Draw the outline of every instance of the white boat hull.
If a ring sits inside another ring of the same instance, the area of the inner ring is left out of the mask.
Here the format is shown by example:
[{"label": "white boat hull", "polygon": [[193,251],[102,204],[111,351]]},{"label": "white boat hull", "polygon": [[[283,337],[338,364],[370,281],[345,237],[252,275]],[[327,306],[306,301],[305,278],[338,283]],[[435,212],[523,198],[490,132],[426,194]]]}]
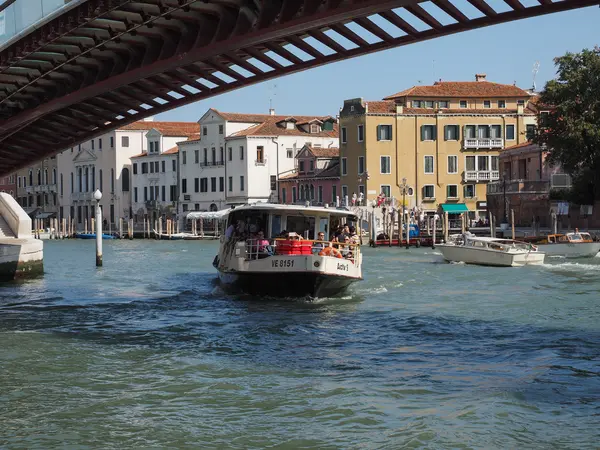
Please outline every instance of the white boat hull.
[{"label": "white boat hull", "polygon": [[442,244],[437,246],[441,252],[445,260],[451,262],[463,262],[467,264],[507,267],[516,267],[528,265],[543,265],[545,254],[541,252],[530,252],[526,251],[512,252],[502,252],[484,248],[476,248],[457,245],[446,245]]},{"label": "white boat hull", "polygon": [[568,243],[552,243],[539,245],[539,249],[550,256],[563,256],[568,258],[587,257],[594,257],[600,250],[600,242],[588,242]]}]

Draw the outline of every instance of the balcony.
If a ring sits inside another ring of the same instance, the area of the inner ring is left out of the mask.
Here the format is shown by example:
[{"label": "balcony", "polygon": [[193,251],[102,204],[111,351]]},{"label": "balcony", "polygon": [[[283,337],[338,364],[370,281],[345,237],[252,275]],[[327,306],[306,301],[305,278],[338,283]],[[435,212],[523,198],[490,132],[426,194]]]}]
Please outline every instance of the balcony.
[{"label": "balcony", "polygon": [[222,160],[220,161],[214,161],[210,162],[208,161],[204,161],[200,163],[200,167],[218,167],[226,165],[224,164],[226,163]]},{"label": "balcony", "polygon": [[255,165],[258,166],[265,166],[267,162],[267,159],[265,158],[261,159],[259,159],[255,160]]},{"label": "balcony", "polygon": [[499,170],[493,170],[491,171],[464,171],[464,182],[486,182],[499,180]]},{"label": "balcony", "polygon": [[512,180],[505,183],[500,181],[487,184],[487,195],[503,195],[506,191],[506,194],[547,194],[551,188],[559,188],[552,185],[550,181],[544,181],[538,180],[534,181],[518,180]]},{"label": "balcony", "polygon": [[463,145],[464,149],[500,149],[504,148],[504,140],[501,138],[465,138]]},{"label": "balcony", "polygon": [[71,194],[71,196],[73,201],[90,201],[94,200],[93,197],[93,193],[91,192],[75,192]]}]

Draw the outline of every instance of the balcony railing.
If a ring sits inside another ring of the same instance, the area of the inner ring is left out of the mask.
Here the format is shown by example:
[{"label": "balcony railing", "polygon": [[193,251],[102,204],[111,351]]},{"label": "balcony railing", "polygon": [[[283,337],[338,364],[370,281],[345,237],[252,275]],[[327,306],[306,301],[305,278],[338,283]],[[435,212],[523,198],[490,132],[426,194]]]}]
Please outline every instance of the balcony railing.
[{"label": "balcony railing", "polygon": [[259,159],[255,160],[255,165],[259,166],[263,166],[266,165],[267,161],[267,159],[265,158],[261,159]]},{"label": "balcony railing", "polygon": [[566,189],[570,186],[559,186],[549,181],[537,180],[533,181],[519,180],[512,180],[505,183],[500,181],[487,184],[487,194],[491,195],[507,194],[523,193],[538,194],[546,194],[552,189]]},{"label": "balcony railing", "polygon": [[504,140],[501,138],[464,138],[464,149],[478,149],[482,148],[491,149],[497,148],[499,149],[504,148]]},{"label": "balcony railing", "polygon": [[222,160],[220,161],[204,161],[200,163],[200,166],[203,167],[213,167],[224,166],[225,164],[226,163]]},{"label": "balcony railing", "polygon": [[75,192],[71,194],[71,196],[73,201],[89,201],[93,200],[93,193],[91,192]]},{"label": "balcony railing", "polygon": [[499,180],[499,171],[495,170],[490,171],[464,171],[464,182],[483,182],[494,181]]}]

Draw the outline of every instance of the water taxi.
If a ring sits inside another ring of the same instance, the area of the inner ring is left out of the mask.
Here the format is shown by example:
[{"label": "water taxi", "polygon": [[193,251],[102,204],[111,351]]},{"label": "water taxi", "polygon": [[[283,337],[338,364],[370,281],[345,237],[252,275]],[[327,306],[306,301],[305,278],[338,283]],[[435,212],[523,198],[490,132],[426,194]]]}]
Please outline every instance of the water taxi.
[{"label": "water taxi", "polygon": [[600,250],[600,242],[594,241],[589,233],[577,231],[565,234],[551,234],[535,242],[547,255],[554,256],[563,256],[568,258],[583,257],[594,257]]},{"label": "water taxi", "polygon": [[357,225],[358,217],[347,209],[322,207],[257,203],[235,207],[221,220],[226,233],[221,236],[219,252],[213,263],[218,272],[221,283],[227,286],[238,288],[247,293],[289,297],[329,297],[341,294],[353,283],[362,279],[362,256],[358,236],[343,238],[338,242],[331,242],[332,236],[339,227]]},{"label": "water taxi", "polygon": [[534,244],[507,239],[503,239],[487,237],[477,237],[473,235],[465,234],[452,236],[447,243],[437,245],[441,252],[445,260],[452,262],[463,262],[467,264],[473,264],[491,266],[514,267],[529,265],[536,265],[543,264],[545,256]]}]

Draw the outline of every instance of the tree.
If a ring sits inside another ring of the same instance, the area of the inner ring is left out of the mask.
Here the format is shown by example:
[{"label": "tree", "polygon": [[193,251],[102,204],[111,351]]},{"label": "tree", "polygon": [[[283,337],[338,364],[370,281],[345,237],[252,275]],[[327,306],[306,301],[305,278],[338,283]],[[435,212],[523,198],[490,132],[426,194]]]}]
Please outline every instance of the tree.
[{"label": "tree", "polygon": [[[579,203],[591,203],[600,198],[600,47],[596,46],[593,50],[584,49],[581,53],[568,53],[554,60],[557,67],[557,78],[548,82],[540,96],[539,105],[548,105],[549,114],[540,115],[540,130],[534,139],[539,144],[545,144],[549,150],[549,163],[560,164],[565,172],[571,175],[573,182],[573,200],[577,199]],[[540,106],[541,111],[546,107]]]}]

